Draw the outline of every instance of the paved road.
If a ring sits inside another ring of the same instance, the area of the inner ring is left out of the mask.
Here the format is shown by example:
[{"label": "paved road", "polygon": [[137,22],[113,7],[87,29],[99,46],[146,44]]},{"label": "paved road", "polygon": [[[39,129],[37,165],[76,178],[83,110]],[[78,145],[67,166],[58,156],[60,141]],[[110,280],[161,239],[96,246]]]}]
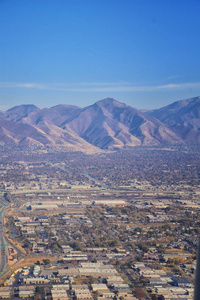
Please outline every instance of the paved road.
[{"label": "paved road", "polygon": [[19,248],[11,242],[8,240],[6,236],[4,236],[4,241],[6,242],[7,246],[8,244],[18,252],[21,256],[25,256],[26,254],[22,251],[21,250],[20,248]]},{"label": "paved road", "polygon": [[127,270],[124,265],[121,265],[121,269],[126,276],[128,278],[131,283],[133,283],[136,288],[140,288],[143,293],[144,298],[145,300],[149,300],[152,299],[148,297],[143,290],[139,287],[137,283],[131,275]]},{"label": "paved road", "polygon": [[103,187],[104,188],[108,188],[108,187],[105,182],[104,182],[100,180],[98,180],[93,177],[92,177],[87,173],[80,173],[89,180],[94,182],[94,183]]},{"label": "paved road", "polygon": [[4,275],[9,269],[8,267],[7,269],[7,263],[8,249],[8,245],[9,245],[15,249],[20,255],[21,256],[23,255],[24,257],[24,253],[16,246],[11,243],[6,237],[4,233],[4,223],[3,225],[4,219],[4,215],[5,211],[8,207],[9,203],[6,201],[1,197],[0,198],[0,277]]},{"label": "paved road", "polygon": [[[108,187],[105,182],[102,181],[94,178],[95,177],[91,177],[88,173],[82,172],[79,173],[88,179],[88,180],[92,181],[96,184],[102,186],[104,188],[108,188]],[[73,171],[73,169],[68,167],[62,166],[64,165],[60,165],[57,167],[63,171],[68,172],[69,170]]]},{"label": "paved road", "polygon": [[7,248],[4,236],[3,221],[3,209],[4,208],[0,207],[1,212],[0,217],[0,268],[1,274],[6,268],[7,262],[7,258],[6,251],[7,253]]}]

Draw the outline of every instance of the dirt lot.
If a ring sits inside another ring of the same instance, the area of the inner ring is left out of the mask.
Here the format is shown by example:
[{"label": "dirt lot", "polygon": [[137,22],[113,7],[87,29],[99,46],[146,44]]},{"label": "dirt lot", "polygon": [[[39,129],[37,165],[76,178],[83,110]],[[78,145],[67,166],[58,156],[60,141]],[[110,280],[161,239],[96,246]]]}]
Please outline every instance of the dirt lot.
[{"label": "dirt lot", "polygon": [[17,251],[12,247],[8,247],[8,250],[9,254],[7,258],[8,260],[7,262],[8,266],[11,266],[17,262],[17,259],[13,257],[16,255],[17,255]]},{"label": "dirt lot", "polygon": [[31,266],[32,266],[38,261],[42,261],[44,259],[48,259],[52,262],[56,261],[57,260],[53,257],[47,256],[38,256],[36,257],[28,257],[21,259],[13,268],[11,265],[11,268],[5,275],[1,277],[0,281],[0,285],[8,278],[9,278],[14,271],[22,267]]}]

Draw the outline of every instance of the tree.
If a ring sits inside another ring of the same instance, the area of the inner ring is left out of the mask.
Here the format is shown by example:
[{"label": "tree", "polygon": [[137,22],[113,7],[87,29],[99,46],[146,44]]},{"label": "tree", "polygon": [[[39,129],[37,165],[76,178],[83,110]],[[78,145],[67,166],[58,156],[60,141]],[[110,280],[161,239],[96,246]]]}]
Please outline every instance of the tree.
[{"label": "tree", "polygon": [[92,294],[94,295],[94,299],[98,299],[99,294],[98,291],[96,291]]},{"label": "tree", "polygon": [[161,294],[158,298],[158,300],[165,300],[165,297],[162,295]]},{"label": "tree", "polygon": [[143,286],[146,286],[149,282],[149,280],[142,275],[141,277],[140,275],[139,282],[141,282]]},{"label": "tree", "polygon": [[27,240],[26,239],[22,247],[25,249],[26,249],[27,253],[31,248],[32,247],[31,243]]},{"label": "tree", "polygon": [[12,194],[11,196],[10,192],[5,192],[4,195],[5,200],[9,202],[11,202],[12,198]]},{"label": "tree", "polygon": [[35,291],[36,293],[41,294],[41,287],[37,286],[36,285]]},{"label": "tree", "polygon": [[43,259],[44,264],[46,265],[50,264],[50,260],[48,259]]},{"label": "tree", "polygon": [[78,251],[82,251],[83,249],[80,243],[76,241],[72,242],[74,243],[70,243],[70,246],[74,249]]},{"label": "tree", "polygon": [[36,286],[35,293],[35,298],[33,299],[38,300],[42,299],[41,298],[42,291],[41,288],[42,287]]},{"label": "tree", "polygon": [[134,289],[134,285],[132,283],[128,286],[132,289]]},{"label": "tree", "polygon": [[135,295],[138,299],[143,300],[141,299],[145,299],[144,294],[145,293],[141,290],[143,289],[137,288],[135,290]]},{"label": "tree", "polygon": [[165,248],[163,245],[159,245],[158,250],[159,253],[164,253],[166,249]]},{"label": "tree", "polygon": [[141,242],[137,244],[138,248],[144,252],[148,252],[149,250],[148,246],[144,243],[142,242]]},{"label": "tree", "polygon": [[89,276],[88,282],[91,284],[95,283],[94,282],[94,280],[93,276]]},{"label": "tree", "polygon": [[118,240],[114,239],[116,240],[112,240],[108,242],[108,245],[111,247],[115,247],[119,245],[119,244]]}]

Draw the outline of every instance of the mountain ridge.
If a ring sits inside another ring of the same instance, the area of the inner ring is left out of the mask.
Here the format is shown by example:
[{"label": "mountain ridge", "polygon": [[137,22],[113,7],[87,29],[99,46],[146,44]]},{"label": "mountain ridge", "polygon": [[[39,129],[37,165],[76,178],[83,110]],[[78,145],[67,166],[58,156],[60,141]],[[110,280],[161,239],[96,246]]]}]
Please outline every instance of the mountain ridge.
[{"label": "mountain ridge", "polygon": [[61,146],[69,148],[73,151],[96,152],[103,150],[114,150],[121,149],[125,147],[146,146],[158,146],[180,144],[200,144],[200,97],[196,97],[177,101],[164,107],[152,111],[140,110],[120,102],[112,98],[107,98],[98,101],[93,104],[83,108],[73,105],[62,104],[47,108],[41,109],[34,105],[19,105],[0,113],[0,145],[10,144],[13,145],[36,145],[42,147]]},{"label": "mountain ridge", "polygon": [[186,99],[175,102],[169,105],[153,111],[147,113],[158,119],[174,132],[178,137],[182,139],[187,143],[200,143],[200,97],[196,97],[194,98]]}]

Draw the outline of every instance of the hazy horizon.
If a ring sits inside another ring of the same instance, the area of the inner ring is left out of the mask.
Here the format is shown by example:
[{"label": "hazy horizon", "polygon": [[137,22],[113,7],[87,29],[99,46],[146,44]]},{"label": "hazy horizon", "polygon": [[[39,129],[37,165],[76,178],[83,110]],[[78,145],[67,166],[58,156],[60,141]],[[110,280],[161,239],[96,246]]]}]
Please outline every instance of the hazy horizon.
[{"label": "hazy horizon", "polygon": [[[132,105],[128,104],[125,102],[120,101],[111,97],[107,97],[103,99],[99,99],[88,105],[84,106],[77,105],[76,103],[59,103],[55,105],[50,106],[46,106],[44,107],[41,105],[37,105],[33,103],[23,103],[19,104],[9,107],[6,109],[0,109],[3,113],[4,112],[8,110],[13,108],[14,107],[26,105],[34,105],[40,109],[46,109],[54,107],[61,105],[78,106],[76,107],[84,108],[94,104],[95,103],[102,100],[109,98],[116,100],[119,102],[126,104],[128,106],[130,106],[139,110],[144,110],[151,111],[149,110],[159,109],[163,107],[167,106],[175,102],[183,100],[188,100],[186,99],[180,99],[176,101],[168,103],[167,105],[163,105],[163,106],[150,109],[146,108],[133,107]],[[200,96],[196,96],[188,99],[196,98],[200,97]]]},{"label": "hazy horizon", "polygon": [[88,106],[101,99],[109,97],[139,109],[153,109],[161,107],[182,99],[193,98],[200,94],[200,80],[199,76],[200,62],[199,58],[200,42],[198,38],[200,25],[199,13],[200,7],[200,1],[162,1],[156,0],[152,2],[146,0],[124,1],[79,1],[27,1],[1,1],[0,6],[1,25],[0,30],[1,41],[0,60],[0,109],[4,110],[20,104],[34,104],[40,107],[50,107],[60,104],[74,104],[81,107]]}]

